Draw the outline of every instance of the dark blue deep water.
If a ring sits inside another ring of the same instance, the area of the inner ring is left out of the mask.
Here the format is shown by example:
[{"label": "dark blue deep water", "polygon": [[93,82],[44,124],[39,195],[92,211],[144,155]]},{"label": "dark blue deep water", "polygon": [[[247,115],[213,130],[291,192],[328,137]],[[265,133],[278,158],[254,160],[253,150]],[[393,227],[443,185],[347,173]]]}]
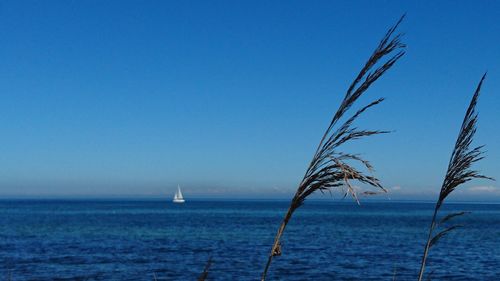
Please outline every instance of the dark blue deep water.
[{"label": "dark blue deep water", "polygon": [[[158,280],[196,280],[210,254],[214,261],[208,280],[258,280],[278,226],[288,204],[284,201],[192,201],[182,205],[156,201],[10,201],[2,200],[0,204],[0,280],[114,280],[154,280],[155,273]],[[433,205],[425,203],[364,202],[360,207],[348,201],[309,201],[295,213],[286,231],[283,243],[283,255],[274,260],[268,280],[394,280],[415,280],[432,211]],[[465,226],[445,237],[431,252],[427,270],[433,280],[500,280],[500,204],[447,204],[443,211],[463,210],[473,212],[455,221]]]}]

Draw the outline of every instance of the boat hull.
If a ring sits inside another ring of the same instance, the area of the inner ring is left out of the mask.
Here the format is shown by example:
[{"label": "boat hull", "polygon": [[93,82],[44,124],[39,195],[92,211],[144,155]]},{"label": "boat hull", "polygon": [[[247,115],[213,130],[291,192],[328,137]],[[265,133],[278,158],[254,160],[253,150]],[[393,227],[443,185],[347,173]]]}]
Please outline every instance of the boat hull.
[{"label": "boat hull", "polygon": [[183,199],[175,199],[174,198],[173,203],[183,203],[186,201]]}]

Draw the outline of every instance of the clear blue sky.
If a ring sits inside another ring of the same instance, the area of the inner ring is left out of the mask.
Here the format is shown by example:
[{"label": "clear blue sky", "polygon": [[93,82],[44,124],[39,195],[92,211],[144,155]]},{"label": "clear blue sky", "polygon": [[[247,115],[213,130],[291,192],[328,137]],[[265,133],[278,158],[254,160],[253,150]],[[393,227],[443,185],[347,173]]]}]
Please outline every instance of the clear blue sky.
[{"label": "clear blue sky", "polygon": [[[476,166],[486,174],[500,180],[500,119],[500,1],[488,1],[264,1],[1,1],[0,7],[0,196],[161,196],[171,193],[179,182],[190,196],[269,197],[286,196],[295,189],[325,128],[349,84],[387,29],[406,11],[407,17],[401,27],[408,45],[408,54],[366,94],[362,103],[382,96],[388,99],[358,121],[360,127],[393,130],[392,134],[373,137],[345,147],[346,151],[360,153],[373,162],[384,184],[397,196],[409,199],[424,197],[433,198],[440,186],[463,115],[476,85],[484,71],[489,71],[479,106],[480,118],[476,144],[487,144],[487,158]],[[476,181],[463,187],[456,197],[500,199],[500,187],[497,182]]]}]

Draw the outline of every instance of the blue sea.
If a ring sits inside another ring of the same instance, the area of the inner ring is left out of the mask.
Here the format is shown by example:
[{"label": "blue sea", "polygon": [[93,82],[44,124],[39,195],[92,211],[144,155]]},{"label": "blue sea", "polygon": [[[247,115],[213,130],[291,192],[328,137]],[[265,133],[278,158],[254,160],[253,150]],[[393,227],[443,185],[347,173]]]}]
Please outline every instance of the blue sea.
[{"label": "blue sea", "polygon": [[[191,201],[178,205],[163,201],[83,200],[0,200],[0,280],[92,280],[196,280],[209,257],[214,258],[208,280],[259,280],[275,234],[288,205],[288,201]],[[311,201],[306,202],[293,216],[283,238],[282,255],[273,260],[268,280],[416,280],[422,253],[433,208],[433,203],[364,202],[359,206],[349,200],[341,201]],[[431,251],[426,273],[433,280],[500,280],[500,204],[456,204],[448,203],[443,208],[443,214],[452,211],[470,211],[471,213],[456,219],[463,227],[444,237]]]}]

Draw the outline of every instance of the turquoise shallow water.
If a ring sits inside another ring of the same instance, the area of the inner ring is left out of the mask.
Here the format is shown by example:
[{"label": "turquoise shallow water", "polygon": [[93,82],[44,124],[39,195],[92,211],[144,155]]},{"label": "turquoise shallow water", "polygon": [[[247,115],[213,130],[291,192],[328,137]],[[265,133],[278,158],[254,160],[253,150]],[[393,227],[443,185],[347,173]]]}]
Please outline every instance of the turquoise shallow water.
[{"label": "turquoise shallow water", "polygon": [[[179,206],[169,202],[151,201],[3,200],[0,204],[0,279],[25,280],[152,280],[155,273],[158,280],[196,280],[210,254],[214,261],[208,280],[258,280],[279,223],[288,205],[287,201],[191,201]],[[359,206],[347,201],[307,201],[291,220],[283,239],[283,256],[274,259],[268,280],[394,280],[415,280],[433,205],[425,203],[366,202]],[[432,280],[500,280],[500,204],[447,204],[443,211],[465,210],[473,212],[456,220],[465,227],[444,238],[431,252],[427,272],[432,272]]]}]

